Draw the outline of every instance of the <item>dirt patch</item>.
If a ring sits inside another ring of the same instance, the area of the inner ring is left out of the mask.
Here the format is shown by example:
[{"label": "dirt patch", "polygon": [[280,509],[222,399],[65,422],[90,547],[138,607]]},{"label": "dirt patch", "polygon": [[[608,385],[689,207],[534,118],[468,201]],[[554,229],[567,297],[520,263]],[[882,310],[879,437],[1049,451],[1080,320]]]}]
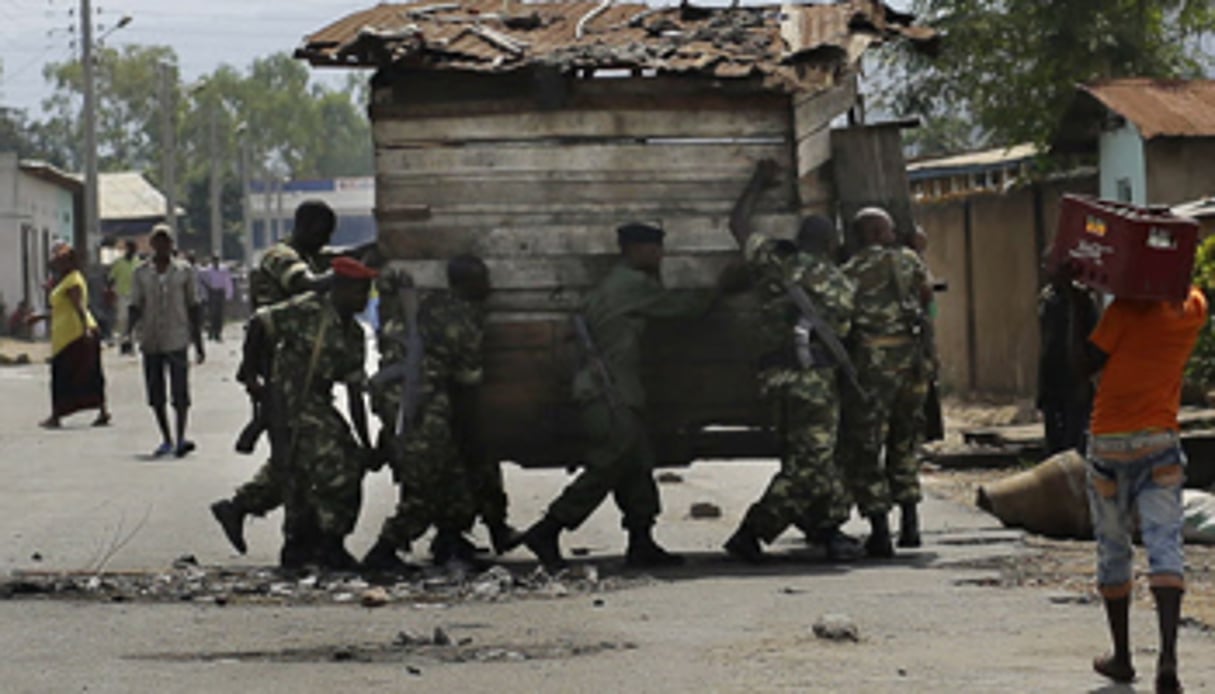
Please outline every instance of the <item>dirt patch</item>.
[{"label": "dirt patch", "polygon": [[[541,660],[557,660],[598,654],[605,652],[637,649],[637,644],[610,642],[584,643],[565,641],[532,644],[509,642],[477,645],[472,637],[460,637],[457,642],[444,645],[417,641],[403,632],[390,642],[330,645],[292,649],[207,652],[159,653],[131,656],[127,659],[178,662],[251,662],[296,663],[348,662],[361,663],[401,663],[425,660],[435,663],[519,662]],[[412,674],[422,674],[416,667]]]}]

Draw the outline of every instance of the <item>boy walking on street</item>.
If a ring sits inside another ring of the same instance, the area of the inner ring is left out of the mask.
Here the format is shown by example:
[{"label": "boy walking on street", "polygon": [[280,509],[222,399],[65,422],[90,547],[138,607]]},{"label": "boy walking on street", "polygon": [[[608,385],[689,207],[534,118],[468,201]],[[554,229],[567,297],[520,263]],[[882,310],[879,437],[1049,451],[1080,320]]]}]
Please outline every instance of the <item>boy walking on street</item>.
[{"label": "boy walking on street", "polygon": [[1156,676],[1156,692],[1181,692],[1177,668],[1176,644],[1184,585],[1182,490],[1186,461],[1180,445],[1178,415],[1184,369],[1207,318],[1208,303],[1202,292],[1193,287],[1182,303],[1117,299],[1104,314],[1090,338],[1091,366],[1103,370],[1094,405],[1088,454],[1088,494],[1098,550],[1097,583],[1104,602],[1114,651],[1093,661],[1096,672],[1122,684],[1135,680],[1129,641],[1129,620],[1132,589],[1132,513],[1137,509],[1142,540],[1149,557],[1151,587],[1159,623],[1160,644]]}]

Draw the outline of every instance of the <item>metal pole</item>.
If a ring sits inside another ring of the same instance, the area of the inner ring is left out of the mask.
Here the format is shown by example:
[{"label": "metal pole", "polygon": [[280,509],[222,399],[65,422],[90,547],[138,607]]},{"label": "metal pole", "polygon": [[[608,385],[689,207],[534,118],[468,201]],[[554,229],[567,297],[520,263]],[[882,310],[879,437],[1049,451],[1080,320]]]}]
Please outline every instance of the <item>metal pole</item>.
[{"label": "metal pole", "polygon": [[92,13],[90,0],[80,0],[81,38],[82,42],[83,94],[82,116],[84,131],[84,157],[85,179],[84,208],[84,232],[86,248],[81,249],[83,263],[98,258],[101,240],[99,216],[96,108],[95,98]]},{"label": "metal pole", "polygon": [[161,137],[163,185],[166,205],[165,222],[176,235],[177,230],[176,209],[176,173],[175,130],[176,126],[175,107],[172,91],[172,80],[171,65],[162,62],[159,66],[159,94],[162,113],[162,130]]},{"label": "metal pole", "polygon": [[222,229],[221,207],[220,203],[221,195],[221,181],[219,163],[220,156],[218,139],[217,118],[217,107],[213,100],[209,108],[210,180],[209,186],[210,202],[210,233],[212,254],[218,256],[222,261],[224,255]]},{"label": "metal pole", "polygon": [[251,194],[251,171],[248,134],[242,127],[238,132],[240,139],[240,169],[242,193],[242,218],[244,235],[243,240],[245,265],[252,267],[253,261],[253,218]]},{"label": "metal pole", "polygon": [[286,226],[284,212],[284,191],[285,179],[276,179],[276,239],[279,240],[286,236]]},{"label": "metal pole", "polygon": [[263,190],[264,195],[263,198],[263,237],[264,245],[267,249],[277,241],[274,235],[276,231],[275,227],[273,201],[273,190],[274,186],[273,179],[267,170],[263,168],[262,172]]}]

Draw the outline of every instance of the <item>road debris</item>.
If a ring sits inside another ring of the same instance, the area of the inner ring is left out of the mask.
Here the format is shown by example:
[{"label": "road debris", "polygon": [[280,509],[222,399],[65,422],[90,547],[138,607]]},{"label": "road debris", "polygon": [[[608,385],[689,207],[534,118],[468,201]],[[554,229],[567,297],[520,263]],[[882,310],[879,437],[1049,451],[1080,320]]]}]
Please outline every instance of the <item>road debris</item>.
[{"label": "road debris", "polygon": [[671,471],[667,471],[659,474],[656,479],[659,484],[678,484],[684,482],[684,478],[679,474]]},{"label": "road debris", "polygon": [[628,575],[602,577],[596,565],[580,564],[552,577],[539,568],[529,573],[516,573],[503,566],[494,566],[480,573],[453,574],[431,567],[411,577],[374,586],[355,574],[323,573],[290,578],[271,568],[255,567],[233,568],[192,565],[179,559],[167,571],[85,572],[18,571],[0,579],[0,599],[54,599],[111,602],[192,602],[219,605],[266,604],[282,605],[357,604],[373,609],[397,602],[420,608],[440,608],[463,602],[496,602],[508,600],[558,598],[612,591],[648,584],[652,578]]},{"label": "road debris", "polygon": [[698,502],[691,505],[689,516],[693,519],[701,520],[721,518],[722,514],[721,507],[710,502]]},{"label": "road debris", "polygon": [[384,606],[391,602],[391,598],[388,592],[382,587],[377,586],[368,589],[363,592],[360,599],[360,604],[366,608],[376,608]]},{"label": "road debris", "polygon": [[840,614],[828,614],[819,618],[812,627],[812,631],[817,638],[833,641],[844,641],[859,642],[860,638],[859,629],[855,622],[850,617]]}]

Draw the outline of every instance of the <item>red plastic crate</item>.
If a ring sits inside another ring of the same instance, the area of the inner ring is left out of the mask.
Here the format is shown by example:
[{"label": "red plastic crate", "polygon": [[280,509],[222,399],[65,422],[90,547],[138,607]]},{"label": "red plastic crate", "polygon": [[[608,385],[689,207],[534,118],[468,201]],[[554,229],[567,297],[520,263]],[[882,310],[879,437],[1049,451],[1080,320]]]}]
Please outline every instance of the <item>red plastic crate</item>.
[{"label": "red plastic crate", "polygon": [[1196,221],[1174,216],[1165,208],[1147,208],[1075,195],[1065,195],[1062,199],[1057,233],[1050,257],[1050,267],[1055,268],[1067,263],[1073,269],[1075,281],[1121,298],[1168,301],[1182,301],[1188,296],[1200,228]]}]

